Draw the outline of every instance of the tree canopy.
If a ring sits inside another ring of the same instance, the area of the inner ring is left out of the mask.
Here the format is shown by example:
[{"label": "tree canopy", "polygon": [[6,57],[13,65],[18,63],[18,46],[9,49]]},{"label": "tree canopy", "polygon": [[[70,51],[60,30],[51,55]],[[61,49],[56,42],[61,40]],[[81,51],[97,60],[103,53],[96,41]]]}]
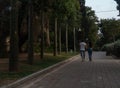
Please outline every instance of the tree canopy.
[{"label": "tree canopy", "polygon": [[[117,5],[117,10],[119,10],[119,13],[120,13],[120,0],[115,0],[118,5]],[[120,15],[120,14],[119,14]]]},{"label": "tree canopy", "polygon": [[120,33],[120,25],[119,27],[120,23],[120,20],[110,19],[103,19],[100,21],[101,33],[103,34],[103,38],[106,44],[107,43],[113,42],[118,39],[119,39]]}]

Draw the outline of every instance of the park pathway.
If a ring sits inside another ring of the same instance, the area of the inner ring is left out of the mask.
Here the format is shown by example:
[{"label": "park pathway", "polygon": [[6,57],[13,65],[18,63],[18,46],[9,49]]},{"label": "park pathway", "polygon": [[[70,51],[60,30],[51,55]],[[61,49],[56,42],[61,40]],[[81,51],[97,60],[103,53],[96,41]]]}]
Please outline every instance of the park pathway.
[{"label": "park pathway", "polygon": [[83,63],[79,55],[75,57],[73,61],[63,65],[57,68],[53,71],[43,76],[38,77],[38,78],[32,81],[32,80],[27,83],[21,84],[21,86],[16,87],[19,88],[120,88],[120,60],[118,59],[114,59],[110,56],[106,56],[105,53],[106,52],[94,52],[93,55],[93,61],[91,62],[88,61],[88,57],[86,57],[86,59]]}]

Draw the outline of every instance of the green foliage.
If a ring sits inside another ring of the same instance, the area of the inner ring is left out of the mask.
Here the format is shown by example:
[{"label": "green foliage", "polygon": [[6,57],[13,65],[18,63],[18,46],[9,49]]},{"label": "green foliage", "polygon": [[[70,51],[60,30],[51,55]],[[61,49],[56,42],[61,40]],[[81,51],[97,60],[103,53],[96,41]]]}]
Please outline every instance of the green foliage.
[{"label": "green foliage", "polygon": [[117,10],[119,10],[120,12],[120,0],[113,0],[116,1],[117,5],[118,3]]},{"label": "green foliage", "polygon": [[40,13],[40,11],[48,12],[48,11],[52,9],[51,6],[54,0],[33,0],[34,7],[34,11],[38,13]]},{"label": "green foliage", "polygon": [[105,43],[109,43],[114,41],[118,39],[118,37],[120,34],[120,20],[110,19],[102,19],[100,22],[101,32],[103,35],[103,36]]},{"label": "green foliage", "polygon": [[53,13],[55,14],[52,14],[56,16],[54,17],[62,18],[64,20],[73,20],[71,21],[76,20],[77,20],[77,16],[79,12],[80,6],[78,0],[54,0],[53,7]]},{"label": "green foliage", "polygon": [[120,40],[116,41],[114,45],[114,49],[113,54],[117,56],[118,57],[120,57],[120,53],[119,55],[120,51]]},{"label": "green foliage", "polygon": [[98,29],[98,25],[94,23],[98,20],[98,19],[96,15],[95,16],[95,12],[89,7],[86,7],[86,18],[85,16],[86,19],[84,25],[85,38],[87,38],[94,44],[95,44],[98,38],[97,36],[98,34],[97,35]]}]

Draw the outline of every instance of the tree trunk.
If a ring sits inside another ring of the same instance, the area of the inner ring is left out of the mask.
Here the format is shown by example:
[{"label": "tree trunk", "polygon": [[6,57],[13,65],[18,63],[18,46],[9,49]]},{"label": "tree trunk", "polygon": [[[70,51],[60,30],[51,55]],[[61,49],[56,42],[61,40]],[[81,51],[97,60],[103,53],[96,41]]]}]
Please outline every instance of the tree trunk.
[{"label": "tree trunk", "polygon": [[66,53],[68,53],[68,25],[66,23]]},{"label": "tree trunk", "polygon": [[59,29],[59,54],[61,54],[61,26]]},{"label": "tree trunk", "polygon": [[41,31],[42,29],[41,34],[41,59],[45,58],[44,57],[44,12],[42,10],[41,22],[42,24]]},{"label": "tree trunk", "polygon": [[18,55],[19,51],[18,46],[18,13],[17,15],[18,11],[18,8],[16,4],[17,0],[11,0],[11,5],[12,7],[11,12],[10,27],[10,50],[9,65],[9,71],[17,71],[18,69]]},{"label": "tree trunk", "polygon": [[45,22],[46,34],[46,40],[47,46],[50,46],[50,41],[49,28],[49,19],[47,14],[46,12],[45,18],[46,22]]},{"label": "tree trunk", "polygon": [[75,27],[73,31],[74,43],[74,52],[76,52],[76,38],[75,35],[76,37],[75,29]]},{"label": "tree trunk", "polygon": [[32,2],[33,1],[29,0],[28,5],[28,63],[32,65],[33,63],[34,54],[33,49],[33,34],[32,23],[33,19],[32,18]]},{"label": "tree trunk", "polygon": [[57,54],[57,18],[55,18],[55,24],[54,37],[54,56],[58,55]]},{"label": "tree trunk", "polygon": [[6,32],[6,27],[5,29],[6,23],[5,25],[4,19],[6,16],[5,17],[5,12],[3,10],[1,13],[2,20],[1,18],[0,31],[0,57],[3,58],[8,57],[7,45],[6,38],[7,37]]}]

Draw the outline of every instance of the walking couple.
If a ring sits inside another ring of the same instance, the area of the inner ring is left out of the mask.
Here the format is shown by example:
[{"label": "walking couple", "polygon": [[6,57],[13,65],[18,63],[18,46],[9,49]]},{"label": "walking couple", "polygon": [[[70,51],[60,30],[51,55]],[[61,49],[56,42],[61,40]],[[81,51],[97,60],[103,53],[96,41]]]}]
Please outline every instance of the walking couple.
[{"label": "walking couple", "polygon": [[89,61],[92,61],[92,43],[90,41],[86,44],[83,40],[80,42],[80,52],[82,60],[83,62],[85,59],[85,52],[87,48],[89,59]]}]

